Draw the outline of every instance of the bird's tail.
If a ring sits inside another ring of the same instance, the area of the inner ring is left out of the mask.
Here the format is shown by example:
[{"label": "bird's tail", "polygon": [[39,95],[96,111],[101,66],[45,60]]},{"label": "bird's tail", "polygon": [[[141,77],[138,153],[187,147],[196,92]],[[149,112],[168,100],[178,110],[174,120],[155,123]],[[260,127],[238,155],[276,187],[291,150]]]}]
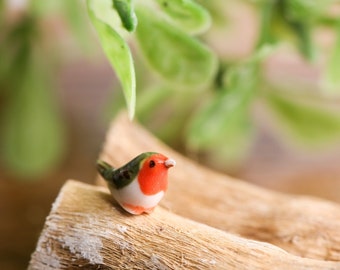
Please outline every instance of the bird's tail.
[{"label": "bird's tail", "polygon": [[100,160],[97,160],[96,166],[97,168],[97,170],[104,179],[108,181],[112,180],[112,172],[114,171],[114,167],[113,167],[109,164],[104,161]]}]

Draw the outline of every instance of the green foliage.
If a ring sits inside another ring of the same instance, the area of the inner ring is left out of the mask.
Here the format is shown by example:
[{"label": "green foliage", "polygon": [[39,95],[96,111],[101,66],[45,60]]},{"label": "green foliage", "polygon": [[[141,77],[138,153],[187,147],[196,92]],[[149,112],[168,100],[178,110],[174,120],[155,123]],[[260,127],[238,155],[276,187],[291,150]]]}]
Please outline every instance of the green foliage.
[{"label": "green foliage", "polygon": [[340,19],[339,19],[337,24],[337,35],[335,44],[332,52],[331,52],[328,64],[326,68],[324,85],[325,83],[325,92],[329,95],[335,96],[339,97],[340,95]]},{"label": "green foliage", "polygon": [[[279,95],[269,88],[262,67],[264,60],[283,43],[288,43],[308,61],[317,61],[318,46],[314,39],[315,30],[322,26],[336,33],[337,37],[324,74],[324,87],[327,93],[336,96],[340,88],[340,20],[327,12],[334,0],[243,0],[258,12],[259,24],[258,39],[252,51],[242,59],[235,61],[217,54],[206,44],[213,44],[207,32],[229,21],[221,7],[230,3],[217,0],[205,1],[183,0],[87,0],[88,15],[97,33],[104,52],[116,73],[121,85],[131,119],[136,109],[139,119],[163,139],[176,146],[183,147],[183,142],[191,152],[216,153],[215,156],[232,162],[242,160],[250,146],[256,127],[251,116],[252,105],[260,98],[265,100],[279,120],[281,128],[294,139],[308,146],[320,145],[339,136],[339,117],[325,110],[322,105],[315,107],[290,97],[287,91]],[[29,3],[26,13],[17,24],[11,25],[6,21],[5,4],[0,2],[0,100],[7,106],[2,106],[1,157],[12,170],[25,175],[37,175],[54,166],[61,157],[63,150],[63,128],[50,91],[50,80],[57,57],[46,47],[41,29],[45,17],[56,13],[63,14],[79,43],[86,47],[90,40],[82,7],[80,2],[67,0],[51,1],[34,0]],[[49,57],[43,57],[41,61],[37,61],[37,47],[41,54],[47,53]],[[123,102],[123,98],[116,98],[115,111]],[[138,100],[136,106],[136,82],[138,77]]]},{"label": "green foliage", "polygon": [[292,0],[288,1],[282,0],[277,1],[265,1],[260,5],[261,13],[261,32],[258,46],[260,47],[264,44],[271,43],[271,44],[281,42],[284,40],[293,43],[307,59],[312,60],[314,59],[314,44],[312,38],[312,32],[311,32],[317,16],[316,14],[310,14],[307,20],[304,15],[309,13],[308,9],[315,6],[312,3],[310,7],[304,0]]},{"label": "green foliage", "polygon": [[81,45],[85,39],[87,45],[91,44],[84,30],[87,20],[79,2],[63,0],[57,1],[45,1],[31,0],[23,9],[20,14],[16,14],[15,19],[10,17],[14,14],[9,13],[6,3],[1,2],[0,11],[0,103],[0,122],[0,158],[8,170],[24,179],[31,179],[39,177],[57,166],[63,156],[65,148],[65,132],[54,93],[53,73],[57,64],[56,59],[55,42],[47,41],[45,34],[42,30],[45,26],[46,18],[56,13],[67,14],[69,25],[75,31]]},{"label": "green foliage", "polygon": [[323,16],[323,15],[327,9],[334,0],[316,0],[312,1],[308,0],[288,0],[284,1],[281,1],[286,5],[287,9],[287,16],[289,16],[289,19],[298,21],[301,20],[314,21],[318,19]]},{"label": "green foliage", "polygon": [[108,24],[101,20],[100,14],[98,15],[94,6],[101,2],[98,0],[87,0],[88,8],[91,19],[99,35],[104,51],[115,71],[122,84],[128,108],[130,118],[132,119],[134,115],[136,98],[136,89],[135,74],[133,62],[129,46],[127,44],[124,40],[110,24]]},{"label": "green foliage", "polygon": [[87,14],[84,12],[84,8],[79,4],[79,0],[70,1],[66,0],[52,1],[44,1],[34,0],[37,2],[59,2],[61,11],[65,15],[65,19],[69,26],[73,37],[77,40],[80,47],[83,47],[86,52],[90,52],[93,47],[93,43],[89,39],[89,27],[90,23],[89,23]]},{"label": "green foliage", "polygon": [[114,0],[114,6],[117,11],[119,15],[123,25],[126,30],[130,32],[134,31],[137,25],[137,19],[132,6],[131,0],[125,0],[127,1],[121,0]]},{"label": "green foliage", "polygon": [[222,88],[217,90],[212,96],[205,101],[203,105],[193,116],[189,124],[187,139],[188,148],[192,151],[203,150],[207,151],[211,150],[219,152],[219,159],[227,160],[229,164],[241,162],[244,158],[250,145],[254,132],[250,114],[250,106],[256,94],[256,90],[259,83],[259,64],[271,51],[270,47],[264,47],[258,51],[258,53],[244,63],[234,64],[229,67],[225,68],[221,81]]},{"label": "green foliage", "polygon": [[[238,62],[232,63],[222,57],[218,57],[198,36],[204,34],[214,22],[209,14],[208,9],[213,12],[214,17],[223,18],[226,14],[219,14],[221,7],[218,1],[199,1],[199,4],[191,0],[149,0],[136,3],[134,10],[139,23],[133,36],[139,45],[136,58],[140,60],[140,53],[153,72],[145,72],[145,64],[142,60],[142,69],[137,70],[137,74],[142,73],[142,79],[139,83],[140,100],[137,104],[137,115],[142,122],[152,128],[154,133],[173,145],[178,145],[178,141],[184,141],[190,151],[209,153],[217,151],[216,155],[229,161],[242,160],[250,146],[255,128],[251,116],[251,106],[258,97],[266,99],[290,134],[294,134],[293,138],[309,146],[318,145],[337,134],[337,120],[328,112],[323,112],[322,106],[318,109],[305,107],[299,103],[293,104],[272,95],[263,94],[262,88],[267,86],[265,79],[262,75],[262,62],[282,43],[290,43],[309,61],[316,60],[317,45],[313,39],[315,29],[318,25],[334,28],[337,21],[326,13],[333,0],[321,1],[291,0],[251,1],[260,13],[260,29],[257,43],[252,52],[244,59]],[[330,62],[327,78],[333,85],[337,83],[339,44],[334,46],[333,57]],[[312,117],[324,123],[324,130],[317,133]],[[123,17],[121,22],[116,22],[110,26],[117,28],[124,21]],[[301,139],[308,134],[311,135],[305,140]],[[156,116],[160,117],[161,121],[155,121]],[[229,19],[219,20],[219,24]]]},{"label": "green foliage", "polygon": [[274,113],[280,121],[282,129],[282,131],[291,136],[303,145],[309,147],[322,146],[333,143],[339,139],[340,133],[340,116],[319,106],[308,104],[274,93],[270,93],[267,97],[267,100]]},{"label": "green foliage", "polygon": [[205,8],[190,0],[156,0],[161,8],[176,26],[187,33],[196,34],[204,33],[210,27],[211,23],[211,19],[210,15]]},{"label": "green foliage", "polygon": [[169,24],[151,10],[143,7],[138,6],[137,13],[140,24],[136,30],[136,35],[141,49],[150,66],[166,80],[185,86],[197,87],[206,85],[212,80],[217,68],[217,59],[213,52],[201,43],[181,30]]},{"label": "green foliage", "polygon": [[6,117],[3,122],[1,144],[1,153],[2,157],[10,169],[20,175],[29,178],[42,174],[53,167],[54,164],[59,161],[64,151],[64,139],[63,126],[60,117],[57,112],[52,93],[46,89],[46,85],[51,85],[48,81],[48,75],[45,68],[38,63],[34,63],[35,59],[30,59],[30,63],[27,67],[27,71],[20,77],[20,84],[15,91],[10,92],[10,100],[4,113]]}]

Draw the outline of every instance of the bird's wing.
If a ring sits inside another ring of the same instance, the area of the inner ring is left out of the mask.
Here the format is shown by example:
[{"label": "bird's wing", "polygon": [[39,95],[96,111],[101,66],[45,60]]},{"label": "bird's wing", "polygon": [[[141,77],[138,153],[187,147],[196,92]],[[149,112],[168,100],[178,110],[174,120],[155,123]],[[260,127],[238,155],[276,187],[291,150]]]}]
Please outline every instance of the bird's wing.
[{"label": "bird's wing", "polygon": [[136,172],[130,168],[124,168],[125,166],[121,168],[116,170],[112,178],[112,181],[114,185],[117,189],[120,189],[129,184],[135,179],[138,173],[138,171]]},{"label": "bird's wing", "polygon": [[143,153],[135,158],[125,165],[118,169],[114,171],[112,181],[115,187],[118,189],[122,188],[127,185],[131,183],[138,175],[139,169],[140,171],[140,166],[144,159],[146,159],[149,154],[150,153]]}]

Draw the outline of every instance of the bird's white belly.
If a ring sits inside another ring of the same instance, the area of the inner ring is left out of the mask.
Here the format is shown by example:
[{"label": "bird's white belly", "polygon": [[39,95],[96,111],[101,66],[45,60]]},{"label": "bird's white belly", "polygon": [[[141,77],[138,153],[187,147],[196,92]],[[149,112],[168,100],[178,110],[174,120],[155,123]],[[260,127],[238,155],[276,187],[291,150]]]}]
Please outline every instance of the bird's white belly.
[{"label": "bird's white belly", "polygon": [[118,190],[113,188],[110,188],[113,196],[117,201],[119,204],[123,206],[127,204],[142,207],[146,209],[155,207],[157,205],[164,195],[164,191],[161,191],[156,194],[152,195],[144,195],[140,189],[139,184],[137,179],[134,179],[130,184]]}]

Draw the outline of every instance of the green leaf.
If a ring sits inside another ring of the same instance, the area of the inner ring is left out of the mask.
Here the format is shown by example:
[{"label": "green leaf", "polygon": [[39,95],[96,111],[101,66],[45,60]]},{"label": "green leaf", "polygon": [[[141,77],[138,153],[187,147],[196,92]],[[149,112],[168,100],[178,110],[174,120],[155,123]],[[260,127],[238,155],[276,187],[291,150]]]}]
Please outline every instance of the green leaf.
[{"label": "green leaf", "polygon": [[[312,33],[315,20],[314,16],[312,12],[314,6],[313,1],[306,2],[305,0],[290,0],[286,1],[280,1],[277,5],[277,13],[275,17],[276,21],[276,25],[279,26],[276,30],[278,37],[284,37],[293,43],[307,60],[313,61],[315,57],[315,49],[312,36]],[[307,13],[310,16],[306,16]]]},{"label": "green leaf", "polygon": [[33,40],[38,38],[37,21],[34,17],[28,16],[23,18],[16,24],[12,27],[7,27],[8,29],[3,33],[4,35],[2,42],[0,42],[0,94],[12,92],[21,85],[22,81],[17,79],[18,75],[24,73],[30,60],[31,48],[32,39]]},{"label": "green leaf", "polygon": [[188,86],[193,87],[201,87],[211,82],[217,71],[217,59],[213,52],[201,43],[184,32],[167,23],[162,18],[158,17],[156,12],[147,9],[140,6],[136,6],[136,11],[139,22],[139,24],[136,30],[136,35],[142,52],[151,66],[164,78],[170,82],[179,84],[184,87]]},{"label": "green leaf", "polygon": [[124,95],[126,100],[130,118],[131,119],[133,118],[135,110],[136,96],[136,84],[135,73],[132,56],[128,45],[114,29],[109,25],[101,20],[100,15],[94,13],[94,6],[102,1],[96,0],[88,0],[88,6],[90,17],[99,35],[100,40],[104,51],[115,71],[123,87]]},{"label": "green leaf", "polygon": [[275,6],[276,2],[272,1],[266,1],[262,3],[260,3],[260,22],[261,20],[260,27],[260,34],[257,42],[257,46],[258,48],[263,46],[267,44],[271,44],[274,43],[272,29],[272,24],[273,18],[275,15]]},{"label": "green leaf", "polygon": [[[224,93],[214,97],[210,100],[197,112],[195,114],[189,127],[188,139],[189,147],[193,149],[207,149],[211,147],[233,138],[236,135],[241,139],[243,135],[247,135],[249,127],[249,119],[247,119],[246,108],[245,104],[238,103],[231,95],[225,95]],[[240,138],[239,133],[243,134]]]},{"label": "green leaf", "polygon": [[[257,46],[260,47],[264,44],[273,44],[281,41],[286,40],[294,44],[303,55],[307,59],[311,61],[315,60],[315,48],[313,40],[313,31],[317,16],[315,15],[305,16],[312,10],[317,10],[314,3],[316,1],[293,0],[283,1],[285,0],[277,1],[270,0],[272,1],[264,1],[260,4],[261,10],[261,23],[260,34]],[[318,12],[322,13],[321,8]]]},{"label": "green leaf", "polygon": [[297,38],[298,42],[298,47],[300,51],[307,60],[313,61],[315,58],[315,50],[312,38],[312,28],[310,24],[302,21],[288,21],[287,23],[295,34]]},{"label": "green leaf", "polygon": [[[248,109],[254,93],[254,89],[255,81],[252,73],[253,71],[246,67],[247,68],[236,68],[228,71],[227,82],[227,89],[222,89],[219,94],[210,98],[206,104],[195,114],[189,127],[188,137],[188,141],[190,148],[208,148],[222,141],[229,136],[230,141],[235,134],[243,133],[247,134],[246,130],[249,128]],[[243,134],[240,138],[244,137]]]},{"label": "green leaf", "polygon": [[[174,89],[172,85],[161,84],[152,87],[143,92],[139,104],[137,105],[138,119],[145,125],[159,138],[165,142],[174,146],[178,146],[184,130],[188,116],[192,111],[195,98],[196,98],[196,89]],[[192,100],[189,103],[188,100]]]},{"label": "green leaf", "polygon": [[249,110],[254,97],[259,79],[259,62],[272,51],[271,47],[265,46],[257,50],[256,53],[245,62],[241,64],[228,67],[224,76],[222,89],[212,97],[205,98],[206,102],[203,105],[194,115],[189,125],[187,136],[188,147],[193,151],[208,151],[215,163],[222,164],[218,160],[229,163],[229,168],[237,167],[246,155],[252,142],[253,132],[253,126],[251,122],[250,114]]},{"label": "green leaf", "polygon": [[142,96],[140,97],[139,102],[137,106],[137,110],[138,118],[145,121],[145,119],[151,117],[149,116],[154,116],[155,111],[160,108],[164,108],[165,101],[169,101],[170,96],[171,98],[171,93],[173,93],[173,89],[171,87],[159,86],[157,87],[153,87],[150,89],[146,89],[142,92]]},{"label": "green leaf", "polygon": [[340,116],[335,113],[314,105],[304,103],[283,96],[278,94],[271,93],[266,96],[268,103],[277,117],[281,121],[279,127],[281,127],[283,132],[303,145],[310,147],[318,147],[339,140],[340,132]]},{"label": "green leaf", "polygon": [[311,21],[316,19],[322,15],[327,9],[334,0],[312,0],[314,1],[308,0],[285,0],[285,4],[287,5],[287,14],[289,17],[289,19],[303,21]]},{"label": "green leaf", "polygon": [[338,21],[337,32],[337,38],[330,56],[327,67],[325,71],[324,88],[326,94],[338,96],[340,95],[340,20]]},{"label": "green leaf", "polygon": [[93,48],[93,44],[92,39],[91,41],[89,37],[90,31],[90,24],[86,12],[86,7],[82,1],[78,0],[68,1],[70,0],[58,0],[62,5],[62,10],[59,12],[64,14],[70,28],[78,44],[82,47],[88,52]]},{"label": "green leaf", "polygon": [[215,164],[219,159],[219,164],[226,162],[229,168],[237,166],[245,156],[252,142],[253,130],[248,111],[248,104],[239,101],[232,95],[227,95],[221,93],[207,102],[194,116],[190,123],[187,138],[187,145],[190,150],[195,152],[202,151],[212,154],[210,159],[215,159]]},{"label": "green leaf", "polygon": [[261,56],[254,56],[253,60],[242,65],[227,69],[227,74],[225,80],[225,89],[221,89],[217,94],[210,98],[198,112],[196,112],[189,126],[187,140],[189,148],[194,151],[201,150],[209,150],[210,152],[219,151],[217,155],[213,153],[213,156],[221,158],[230,163],[231,167],[243,159],[252,141],[253,129],[249,113],[249,108],[256,88],[258,77],[258,66],[256,61]]},{"label": "green leaf", "polygon": [[[114,7],[113,2],[113,0],[87,0],[87,4],[90,17],[93,16],[104,23],[108,24],[112,28],[122,37],[125,38],[127,33],[128,34],[129,34],[126,30],[123,25],[120,17],[117,11]],[[94,21],[91,18],[92,22]]]},{"label": "green leaf", "polygon": [[219,137],[215,138],[216,142],[208,148],[199,148],[200,151],[197,153],[203,153],[203,156],[207,156],[207,163],[215,168],[222,170],[226,170],[231,171],[239,168],[245,160],[248,154],[253,143],[254,135],[254,128],[252,124],[249,119],[249,115],[239,115],[234,118],[234,123],[232,123],[228,126],[228,130],[225,132],[223,137]]},{"label": "green leaf", "polygon": [[29,1],[29,6],[28,4],[29,12],[29,13],[34,15],[35,17],[39,17],[41,18],[57,11],[57,13],[61,11],[62,9],[63,2],[67,0],[57,1],[47,1],[31,0],[33,1]]},{"label": "green leaf", "polygon": [[209,14],[205,8],[191,0],[157,0],[157,1],[162,9],[171,19],[176,26],[185,31],[191,34],[199,34],[204,32],[210,27],[211,23],[211,18]]},{"label": "green leaf", "polygon": [[137,25],[137,19],[132,6],[132,0],[113,0],[115,9],[116,9],[121,19],[122,23],[126,30],[128,30],[130,32],[134,31]]},{"label": "green leaf", "polygon": [[313,34],[313,30],[318,19],[319,19],[325,14],[327,10],[331,5],[334,0],[316,0],[312,1],[308,0],[287,0],[280,3],[283,18],[289,27],[297,37],[298,46],[302,54],[309,60],[313,61],[315,57],[315,52],[314,43],[312,38]]},{"label": "green leaf", "polygon": [[26,178],[30,178],[38,176],[53,168],[60,159],[64,151],[64,137],[63,126],[60,118],[55,106],[54,100],[51,94],[50,84],[46,80],[47,74],[44,68],[31,63],[27,72],[20,76],[21,83],[20,88],[12,89],[10,101],[4,111],[1,139],[1,156],[5,163],[13,172]]}]

